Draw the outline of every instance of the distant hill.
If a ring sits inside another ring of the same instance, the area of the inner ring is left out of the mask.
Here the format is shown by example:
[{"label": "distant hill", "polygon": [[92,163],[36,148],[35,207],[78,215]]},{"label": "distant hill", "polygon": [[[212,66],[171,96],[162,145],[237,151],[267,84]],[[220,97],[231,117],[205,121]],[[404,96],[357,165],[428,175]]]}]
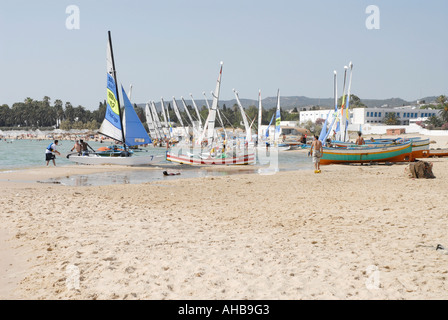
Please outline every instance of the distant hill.
[{"label": "distant hill", "polygon": [[[310,98],[303,96],[294,96],[292,97],[281,97],[280,102],[282,110],[289,110],[296,107],[301,108],[313,106],[327,107],[329,108],[334,106],[334,98]],[[380,99],[361,99],[361,100],[368,108],[379,107],[386,105],[390,107],[400,107],[400,106],[417,104],[417,101],[407,101],[400,98]],[[267,97],[262,100],[262,105],[264,109],[276,108],[277,97]],[[244,108],[248,107],[252,105],[258,106],[258,101],[251,99],[245,99],[239,98]],[[230,100],[220,100],[219,105],[220,109],[225,104],[227,108],[231,107],[237,103],[236,99]],[[433,102],[437,99],[436,95],[431,97],[426,97],[419,100],[425,100],[425,103],[429,103]],[[194,100],[199,108],[206,105],[205,100]],[[177,100],[179,108],[183,110],[181,99]],[[160,100],[155,104],[158,110],[160,107]],[[193,105],[191,100],[184,100],[189,105]],[[170,102],[172,106],[172,101],[165,101],[166,107]],[[138,106],[144,108],[145,104],[139,103]],[[209,99],[209,105],[213,102]]]}]

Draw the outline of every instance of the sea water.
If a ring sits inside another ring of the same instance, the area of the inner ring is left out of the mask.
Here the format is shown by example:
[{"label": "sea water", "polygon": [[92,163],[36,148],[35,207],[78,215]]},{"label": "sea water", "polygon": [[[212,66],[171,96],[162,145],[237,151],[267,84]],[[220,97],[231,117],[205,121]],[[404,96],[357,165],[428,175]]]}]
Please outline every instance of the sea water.
[{"label": "sea water", "polygon": [[[161,182],[175,179],[224,176],[239,174],[260,174],[267,175],[282,171],[299,170],[305,170],[312,169],[313,165],[306,151],[292,151],[268,152],[259,149],[257,153],[257,164],[248,166],[238,166],[200,167],[176,164],[165,160],[157,163],[157,170],[138,170],[114,172],[107,172],[77,175],[62,178],[48,179],[45,183],[55,183],[72,186],[90,186],[114,184],[130,184],[156,181]],[[0,180],[2,172],[11,172],[32,168],[42,167],[46,165],[45,156],[45,151],[52,140],[14,140],[8,139],[0,141]],[[65,157],[74,146],[74,141],[60,140],[57,149],[62,155],[56,157],[56,166],[63,166],[75,164]],[[167,148],[156,148],[152,147],[142,148],[142,152],[136,152],[133,156],[145,155],[149,154],[164,157]],[[94,150],[111,144],[92,141],[86,141]],[[170,176],[163,176],[162,171],[167,171],[171,173],[180,173],[180,175]],[[52,160],[49,165],[53,166]]]}]

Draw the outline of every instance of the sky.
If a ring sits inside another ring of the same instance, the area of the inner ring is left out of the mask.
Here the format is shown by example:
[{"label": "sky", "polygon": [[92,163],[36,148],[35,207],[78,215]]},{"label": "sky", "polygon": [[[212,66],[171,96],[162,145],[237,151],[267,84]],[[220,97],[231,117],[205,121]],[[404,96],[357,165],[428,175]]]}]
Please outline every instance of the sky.
[{"label": "sky", "polygon": [[[107,32],[111,30],[118,83],[127,91],[132,83],[132,103],[166,100],[188,98],[190,93],[198,100],[203,98],[204,91],[211,100],[210,92],[215,88],[221,61],[224,61],[220,100],[234,99],[233,89],[238,90],[240,98],[257,99],[259,89],[263,97],[275,97],[279,88],[281,96],[305,96],[313,98],[329,98],[333,96],[333,70],[338,72],[339,93],[342,93],[344,67],[353,61],[352,93],[363,99],[384,99],[396,97],[411,101],[427,96],[448,95],[448,43],[446,33],[448,29],[448,0],[337,0],[270,0],[170,0],[158,1],[74,0],[16,1],[0,0],[0,105],[24,101],[28,97],[38,100],[49,95],[52,104],[56,98],[94,111],[106,96],[106,64]],[[371,11],[366,13],[368,5],[376,5],[378,14]],[[79,15],[66,9],[74,4],[79,10]],[[378,29],[367,28],[374,24]]]}]

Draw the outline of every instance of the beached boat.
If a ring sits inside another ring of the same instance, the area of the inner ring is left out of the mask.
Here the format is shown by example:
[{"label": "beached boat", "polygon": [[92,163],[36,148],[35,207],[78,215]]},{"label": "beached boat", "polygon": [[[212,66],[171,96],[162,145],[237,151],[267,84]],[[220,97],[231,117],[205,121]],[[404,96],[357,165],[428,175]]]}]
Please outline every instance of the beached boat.
[{"label": "beached boat", "polygon": [[429,157],[448,157],[448,149],[430,149],[429,152]]},{"label": "beached boat", "polygon": [[406,162],[412,160],[412,141],[401,144],[382,147],[360,148],[333,148],[323,147],[323,155],[321,159],[321,164],[323,165],[347,163],[356,163],[387,162]]},{"label": "beached boat", "polygon": [[430,139],[414,138],[399,138],[397,139],[386,139],[371,141],[366,141],[364,145],[357,145],[354,143],[350,142],[332,141],[332,146],[342,148],[357,148],[361,149],[372,148],[378,148],[385,147],[402,144],[402,143],[410,141],[412,142],[412,159],[423,158],[428,158],[429,154]]},{"label": "beached boat", "polygon": [[176,155],[172,153],[167,153],[166,160],[180,164],[199,165],[253,165],[256,161],[254,153],[246,154],[231,156],[221,156],[213,157],[197,156],[193,154],[182,154]]},{"label": "beached boat", "polygon": [[111,35],[109,30],[109,38],[107,56],[107,106],[104,120],[100,128],[98,133],[122,143],[123,143],[123,150],[120,150],[118,156],[116,156],[118,151],[113,148],[108,150],[102,150],[84,155],[72,154],[66,155],[70,161],[82,164],[110,164],[131,166],[134,165],[146,165],[153,164],[157,158],[153,155],[137,156],[133,156],[133,152],[129,151],[128,146],[135,146],[149,144],[151,140],[138,117],[132,105],[123,88],[122,89],[124,104],[124,114],[122,114],[117,86],[115,63],[114,64]]},{"label": "beached boat", "polygon": [[428,158],[430,154],[430,139],[412,138],[410,140],[412,143],[412,157],[413,159],[422,158]]},{"label": "beached boat", "polygon": [[[195,148],[172,148],[166,152],[166,160],[169,161],[182,164],[197,165],[249,165],[256,163],[255,153],[252,148],[243,148],[242,150],[238,150],[228,145],[224,148],[223,142],[219,142],[216,136],[215,130],[215,126],[222,74],[222,67],[223,63],[221,62],[220,70],[215,90],[213,94],[213,101],[206,121],[202,132],[199,138],[195,142]],[[211,152],[211,150],[224,150],[223,152]],[[245,116],[243,113],[243,120]]]}]

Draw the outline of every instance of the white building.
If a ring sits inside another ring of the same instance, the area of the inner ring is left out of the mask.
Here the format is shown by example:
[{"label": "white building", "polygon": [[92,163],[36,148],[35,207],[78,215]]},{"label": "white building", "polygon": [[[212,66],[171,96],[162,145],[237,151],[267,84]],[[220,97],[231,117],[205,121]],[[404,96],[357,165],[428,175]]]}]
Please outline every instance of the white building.
[{"label": "white building", "polygon": [[[383,124],[385,119],[389,113],[395,113],[400,125],[409,125],[410,123],[414,123],[418,121],[424,121],[431,116],[438,115],[439,110],[427,109],[419,109],[418,107],[410,106],[405,107],[391,108],[376,107],[378,108],[356,108],[350,110],[350,123],[358,125],[369,124]],[[305,123],[310,120],[314,123],[318,119],[326,119],[330,110],[318,110],[300,111],[300,123]]]},{"label": "white building", "polygon": [[300,114],[300,123],[302,124],[307,122],[310,120],[314,123],[318,119],[326,119],[330,111],[335,110],[333,109],[328,109],[324,110],[315,110],[301,111]]},{"label": "white building", "polygon": [[400,125],[408,125],[413,122],[420,121],[424,121],[431,116],[438,115],[439,111],[430,109],[420,109],[416,107],[408,106],[407,107],[391,108],[356,108],[352,110],[353,114],[351,123],[359,125],[368,124],[383,124],[386,117],[391,113],[395,113]]}]

